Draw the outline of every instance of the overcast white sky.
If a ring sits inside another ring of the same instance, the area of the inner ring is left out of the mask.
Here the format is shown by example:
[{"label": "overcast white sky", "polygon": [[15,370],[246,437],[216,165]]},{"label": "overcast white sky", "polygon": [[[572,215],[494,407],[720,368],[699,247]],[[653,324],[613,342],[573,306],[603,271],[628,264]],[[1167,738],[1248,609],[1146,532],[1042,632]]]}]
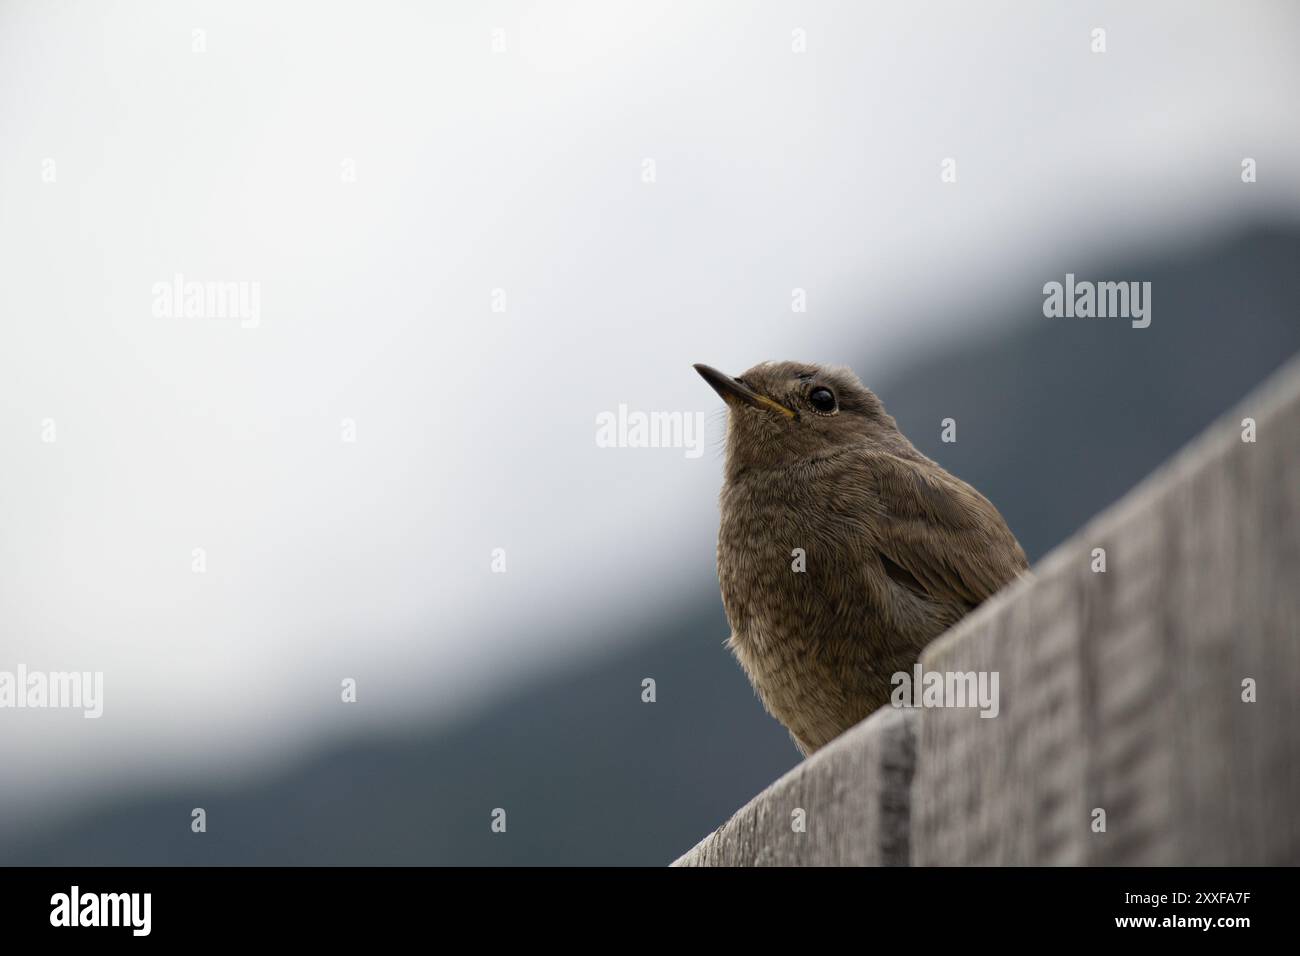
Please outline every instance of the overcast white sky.
[{"label": "overcast white sky", "polygon": [[[968,331],[966,305],[1061,276],[1060,264],[1120,245],[1192,239],[1264,210],[1294,216],[1300,203],[1300,8],[1290,3],[630,3],[6,3],[0,10],[0,668],[104,671],[105,715],[0,710],[0,800],[47,800],[76,786],[203,771],[228,776],[353,727],[462,708],[544,667],[557,667],[614,639],[596,628],[611,609],[636,618],[711,584],[719,469],[717,400],[689,368],[697,360],[737,371],[768,357],[846,362],[870,351],[878,377],[906,350]],[[595,415],[618,407],[708,412],[709,451],[597,449]],[[179,273],[192,280],[259,282],[261,322],[154,316],[152,287]],[[340,678],[359,680],[359,706],[338,704]],[[1243,156],[1258,158],[1259,183],[1239,182]],[[489,573],[492,548],[506,548],[508,573]],[[808,313],[790,312],[792,288],[807,289]],[[957,159],[958,182],[939,182],[943,158]],[[1107,53],[1090,52],[1092,28],[1106,28]],[[356,420],[357,442],[340,441],[342,418]],[[192,573],[192,549],[206,549],[207,573]],[[807,52],[791,52],[793,29],[806,29]],[[506,313],[492,312],[492,289],[506,290]]]}]

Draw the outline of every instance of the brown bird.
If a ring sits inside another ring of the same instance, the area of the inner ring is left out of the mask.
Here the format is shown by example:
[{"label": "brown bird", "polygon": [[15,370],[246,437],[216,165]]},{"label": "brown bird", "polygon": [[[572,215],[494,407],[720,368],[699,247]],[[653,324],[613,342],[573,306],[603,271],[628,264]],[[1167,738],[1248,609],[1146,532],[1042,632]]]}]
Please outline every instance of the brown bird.
[{"label": "brown bird", "polygon": [[717,565],[721,592],[732,633],[728,642],[768,711],[788,729],[804,754],[818,749],[889,701],[895,672],[910,671],[922,648],[1028,567],[1024,552],[997,509],[977,491],[916,450],[875,395],[849,370],[794,362],[768,362],[733,378],[703,364],[693,366],[729,406]]}]

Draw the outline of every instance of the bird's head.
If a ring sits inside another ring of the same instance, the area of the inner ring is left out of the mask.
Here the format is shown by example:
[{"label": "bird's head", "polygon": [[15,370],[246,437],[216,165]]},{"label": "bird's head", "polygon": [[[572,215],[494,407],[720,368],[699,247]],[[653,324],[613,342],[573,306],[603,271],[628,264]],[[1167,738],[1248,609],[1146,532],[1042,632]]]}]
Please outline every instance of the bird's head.
[{"label": "bird's head", "polygon": [[789,361],[762,363],[734,378],[702,363],[693,367],[728,405],[727,468],[729,476],[748,469],[784,468],[824,456],[851,445],[869,444],[906,454],[912,449],[879,399],[849,369]]}]

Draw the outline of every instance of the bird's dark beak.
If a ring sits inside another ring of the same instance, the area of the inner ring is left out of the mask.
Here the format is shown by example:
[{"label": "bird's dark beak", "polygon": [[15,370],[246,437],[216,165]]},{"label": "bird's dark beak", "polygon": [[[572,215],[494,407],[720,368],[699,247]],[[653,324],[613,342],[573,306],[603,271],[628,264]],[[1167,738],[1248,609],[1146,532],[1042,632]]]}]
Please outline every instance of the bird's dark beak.
[{"label": "bird's dark beak", "polygon": [[736,402],[742,402],[755,407],[776,411],[790,419],[798,419],[797,412],[755,391],[731,377],[709,366],[695,363],[694,368],[709,385],[730,405]]}]

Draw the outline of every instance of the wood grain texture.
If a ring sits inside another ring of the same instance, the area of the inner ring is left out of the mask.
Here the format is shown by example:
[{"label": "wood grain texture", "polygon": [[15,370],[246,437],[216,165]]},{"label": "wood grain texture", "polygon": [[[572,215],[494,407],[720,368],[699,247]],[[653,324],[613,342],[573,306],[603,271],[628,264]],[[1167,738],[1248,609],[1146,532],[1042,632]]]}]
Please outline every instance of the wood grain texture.
[{"label": "wood grain texture", "polygon": [[[914,712],[882,709],[809,758],[741,809],[725,824],[674,863],[679,866],[906,865],[909,859],[909,795],[914,763]],[[805,832],[795,832],[793,813],[801,808],[805,813]]]},{"label": "wood grain texture", "polygon": [[[913,797],[913,864],[1230,865],[1300,862],[1300,563],[1300,365],[1293,362],[1257,393],[1043,562],[1035,582],[1012,589],[926,649],[922,666],[939,670],[999,670],[1002,713],[991,721],[958,709],[922,711]],[[1257,442],[1243,443],[1241,420],[1257,420]],[[1106,573],[1091,571],[1093,548],[1106,549]],[[1242,702],[1242,681],[1257,681],[1257,702]],[[1105,810],[1106,832],[1093,832],[1093,812]]]},{"label": "wood grain texture", "polygon": [[[880,710],[777,782],[677,862],[681,865],[989,864],[1156,865],[1300,864],[1300,369],[1294,359],[1250,398],[1041,563],[1032,580],[1022,580],[987,602],[923,652],[925,670],[999,672],[999,715],[982,719],[975,709]],[[791,810],[807,810],[807,834],[791,832]],[[1258,424],[1255,443],[1243,442],[1241,420],[1249,416]],[[1093,548],[1106,549],[1106,572],[1092,571]],[[1243,702],[1243,680],[1255,681],[1257,701]],[[1093,830],[1096,809],[1105,810],[1105,832]]]}]

